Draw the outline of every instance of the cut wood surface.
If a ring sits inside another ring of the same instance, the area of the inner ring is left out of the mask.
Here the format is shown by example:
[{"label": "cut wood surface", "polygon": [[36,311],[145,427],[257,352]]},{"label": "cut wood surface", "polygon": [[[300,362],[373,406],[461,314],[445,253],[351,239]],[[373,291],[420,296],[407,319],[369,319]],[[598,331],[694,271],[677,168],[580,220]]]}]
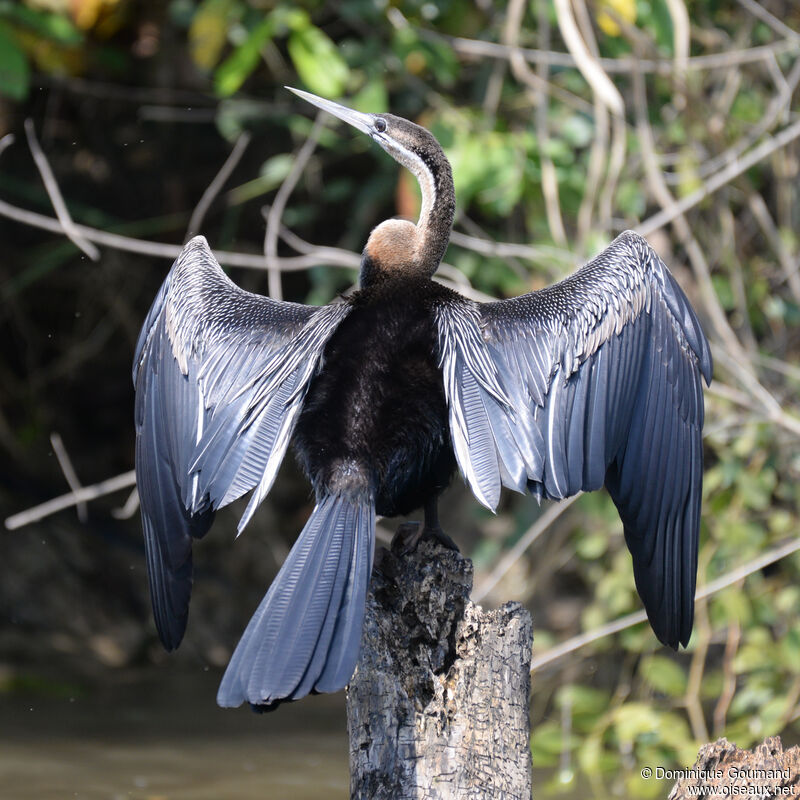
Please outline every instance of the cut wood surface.
[{"label": "cut wood surface", "polygon": [[473,574],[471,562],[456,552],[426,541],[407,557],[382,549],[378,552],[367,605],[360,661],[347,693],[352,798],[360,800],[436,800],[448,798],[498,798],[528,800],[531,796],[531,768],[529,707],[532,630],[531,616],[516,602],[487,613],[469,600]]},{"label": "cut wood surface", "polygon": [[796,746],[784,751],[780,736],[768,737],[751,751],[741,749],[724,738],[703,746],[693,767],[675,783],[667,800],[683,800],[687,798],[701,796],[702,789],[706,789],[705,796],[797,797],[800,793],[800,749]]}]

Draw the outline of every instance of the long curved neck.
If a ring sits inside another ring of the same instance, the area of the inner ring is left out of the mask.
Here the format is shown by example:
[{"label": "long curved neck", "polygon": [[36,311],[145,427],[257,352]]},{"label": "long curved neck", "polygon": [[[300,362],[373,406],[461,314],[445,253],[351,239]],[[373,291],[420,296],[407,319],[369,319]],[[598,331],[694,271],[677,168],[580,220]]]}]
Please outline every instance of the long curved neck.
[{"label": "long curved neck", "polygon": [[417,246],[419,263],[429,268],[432,276],[443,257],[448,245],[455,212],[455,193],[451,167],[444,154],[440,151],[423,160],[417,158],[409,167],[417,179],[421,188],[422,200],[419,219],[417,223]]},{"label": "long curved neck", "polygon": [[416,225],[407,221],[394,219],[383,222],[372,231],[363,254],[360,281],[362,288],[391,275],[431,277],[438,267],[448,246],[455,210],[455,194],[451,166],[437,144],[436,149],[426,148],[421,153],[399,148],[391,153],[396,160],[412,172],[420,185],[422,200],[419,219]]}]

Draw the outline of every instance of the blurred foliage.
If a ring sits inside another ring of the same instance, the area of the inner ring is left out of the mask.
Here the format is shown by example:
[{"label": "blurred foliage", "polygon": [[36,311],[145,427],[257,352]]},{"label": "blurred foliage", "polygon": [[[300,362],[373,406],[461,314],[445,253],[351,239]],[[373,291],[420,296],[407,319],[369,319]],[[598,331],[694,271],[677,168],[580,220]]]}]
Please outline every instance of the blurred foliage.
[{"label": "blurred foliage", "polygon": [[[262,205],[271,203],[310,127],[313,114],[280,87],[292,84],[371,112],[389,110],[424,123],[438,136],[453,165],[459,205],[457,231],[534,248],[507,256],[452,244],[445,259],[478,291],[502,297],[541,287],[660,208],[645,171],[647,152],[636,122],[641,111],[654,141],[665,184],[675,197],[687,196],[732,159],[741,143],[797,119],[797,39],[765,58],[691,70],[682,75],[645,73],[646,109],[637,109],[632,71],[609,73],[627,105],[620,175],[610,176],[609,128],[588,83],[574,66],[530,67],[548,91],[522,80],[508,62],[472,45],[505,41],[505,6],[465,0],[305,0],[177,0],[148,7],[123,0],[0,1],[0,86],[4,132],[17,131],[23,114],[41,126],[70,208],[78,221],[144,238],[182,239],[192,209],[242,129],[257,138],[203,225],[215,248],[258,250],[263,232]],[[533,676],[533,764],[555,770],[542,796],[589,786],[594,796],[661,797],[665,787],[640,777],[641,766],[686,766],[704,741],[723,734],[744,748],[776,732],[795,742],[800,714],[800,558],[793,554],[699,603],[692,642],[678,654],[659,647],[648,626],[640,624],[577,651]],[[800,533],[800,462],[796,433],[759,399],[756,378],[791,422],[799,419],[800,337],[798,150],[797,142],[765,159],[686,214],[711,271],[706,287],[682,235],[663,228],[651,238],[696,304],[716,347],[718,391],[707,399],[706,472],[698,581],[702,586]],[[0,441],[31,480],[57,486],[57,469],[36,463],[31,452],[46,452],[49,429],[74,427],[74,440],[92,443],[78,459],[81,473],[131,468],[129,359],[138,326],[166,268],[162,261],[134,271],[121,256],[109,255],[100,266],[80,261],[69,243],[18,231],[3,268],[4,337],[14,348],[0,376],[8,396],[0,415]],[[520,596],[533,611],[537,651],[641,608],[617,512],[604,492],[584,497],[517,562],[491,596],[497,601]],[[396,213],[413,214],[419,195],[413,181],[366,139],[333,124],[325,130],[284,215],[283,223],[310,243],[360,250],[372,225]],[[640,56],[669,66],[675,33],[666,0],[599,0],[584,7],[583,34],[605,59]],[[788,28],[800,31],[800,8],[791,0],[764,2],[769,16],[757,18],[736,2],[689,1],[692,56],[780,44]],[[507,497],[497,518],[469,511],[482,533],[473,550],[479,580],[540,514],[530,499]],[[285,294],[292,299],[322,303],[354,282],[355,273],[321,264],[312,270],[284,275]],[[525,6],[519,45],[565,53],[552,3],[533,0]],[[16,165],[0,175],[2,195],[44,214],[51,209],[32,167]],[[559,189],[554,201],[567,233],[566,242],[550,224],[542,174],[553,168]],[[717,303],[738,348],[710,321]],[[236,274],[241,283],[264,290],[261,276]]]}]

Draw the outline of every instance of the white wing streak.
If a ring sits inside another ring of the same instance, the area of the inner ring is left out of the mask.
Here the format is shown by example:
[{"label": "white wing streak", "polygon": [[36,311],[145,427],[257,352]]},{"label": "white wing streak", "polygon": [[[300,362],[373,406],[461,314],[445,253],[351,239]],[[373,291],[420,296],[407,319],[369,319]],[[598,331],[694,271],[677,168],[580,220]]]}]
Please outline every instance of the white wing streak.
[{"label": "white wing streak", "polygon": [[665,266],[642,238],[630,232],[621,235],[597,258],[557,285],[518,298],[486,304],[444,303],[438,312],[439,347],[457,462],[477,498],[492,509],[497,505],[500,484],[554,500],[607,485],[623,520],[638,586],[657,636],[671,646],[687,640],[691,630],[702,473],[702,375],[709,383],[712,369],[709,347],[693,309]]},{"label": "white wing streak", "polygon": [[136,392],[137,469],[154,609],[159,632],[168,650],[178,645],[183,632],[191,585],[191,539],[206,534],[215,510],[255,488],[239,526],[240,532],[270,488],[282,460],[306,392],[328,338],[350,309],[343,303],[318,308],[276,301],[243,291],[226,277],[202,236],[188,242],[167,277],[147,317],[137,344],[133,375]]}]

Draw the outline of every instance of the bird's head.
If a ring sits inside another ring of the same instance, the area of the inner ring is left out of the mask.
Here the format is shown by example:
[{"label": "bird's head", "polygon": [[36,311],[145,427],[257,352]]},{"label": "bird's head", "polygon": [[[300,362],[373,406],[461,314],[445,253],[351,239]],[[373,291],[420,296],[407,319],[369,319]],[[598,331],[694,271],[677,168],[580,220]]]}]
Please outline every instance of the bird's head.
[{"label": "bird's head", "polygon": [[420,186],[422,201],[419,220],[416,225],[405,220],[391,219],[380,224],[372,231],[364,251],[361,279],[362,286],[378,276],[391,273],[414,274],[429,276],[435,272],[447,247],[455,209],[453,180],[450,165],[435,137],[423,127],[395,115],[362,113],[304,91],[286,87],[303,99],[346,122],[369,136],[398,162],[414,174]]}]

